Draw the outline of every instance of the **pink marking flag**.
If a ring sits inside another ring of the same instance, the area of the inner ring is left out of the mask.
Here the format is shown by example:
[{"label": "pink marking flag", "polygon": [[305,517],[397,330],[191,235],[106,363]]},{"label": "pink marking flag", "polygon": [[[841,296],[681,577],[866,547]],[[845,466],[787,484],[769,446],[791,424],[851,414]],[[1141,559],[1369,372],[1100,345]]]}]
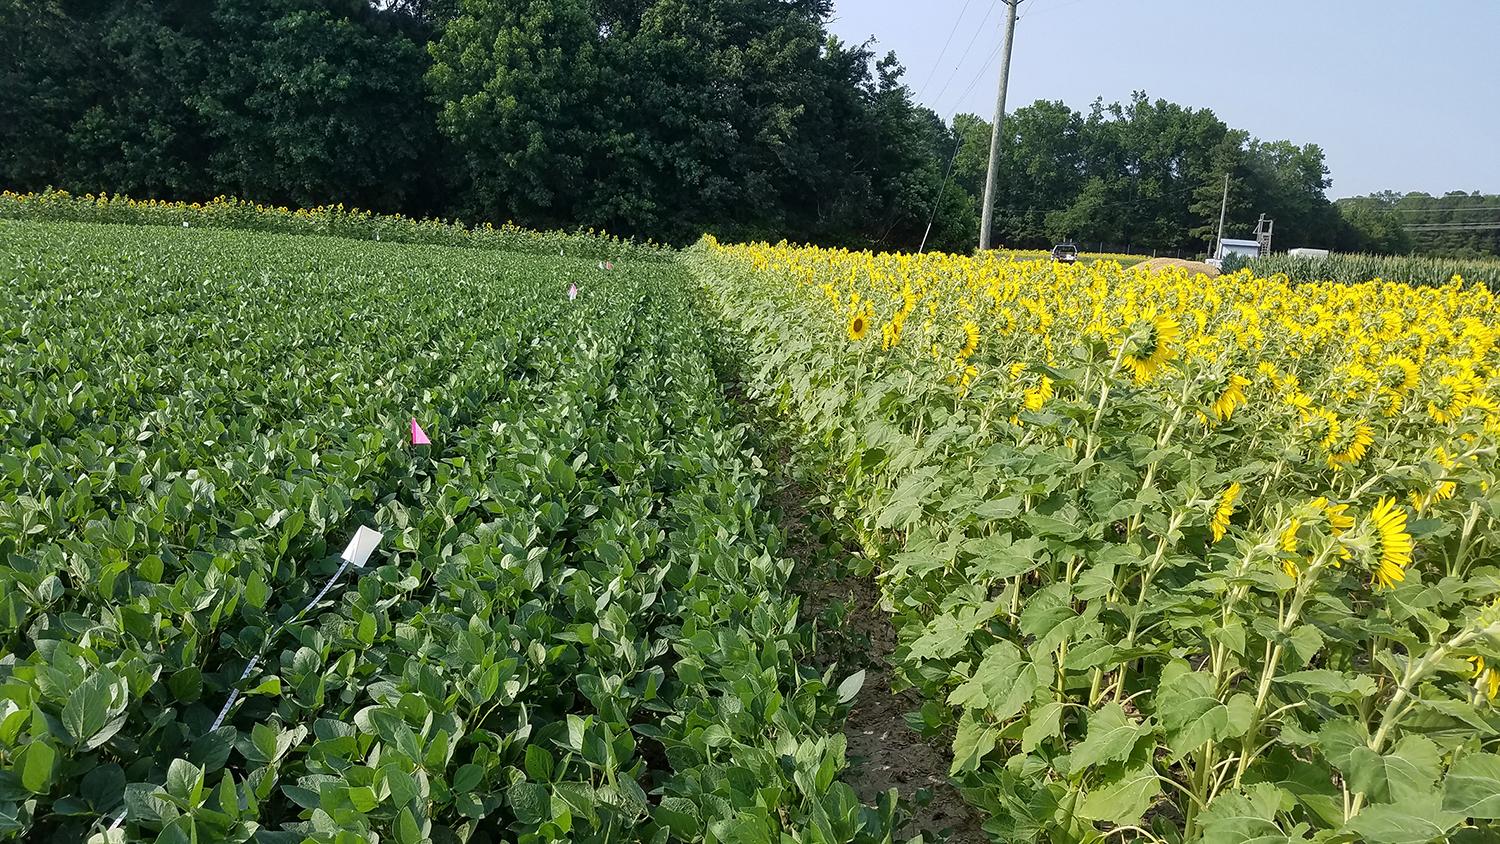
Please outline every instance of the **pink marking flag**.
[{"label": "pink marking flag", "polygon": [[570,301],[576,300],[578,293],[578,288],[576,283],[570,285],[567,291],[567,294]]},{"label": "pink marking flag", "polygon": [[413,417],[410,424],[410,434],[412,445],[431,445],[430,440],[415,418]]}]

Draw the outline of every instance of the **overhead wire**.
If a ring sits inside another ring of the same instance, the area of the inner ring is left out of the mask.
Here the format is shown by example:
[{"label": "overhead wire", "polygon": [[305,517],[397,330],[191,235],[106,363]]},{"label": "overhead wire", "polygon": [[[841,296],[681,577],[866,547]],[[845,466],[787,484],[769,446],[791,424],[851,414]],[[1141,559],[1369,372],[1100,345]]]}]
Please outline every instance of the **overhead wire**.
[{"label": "overhead wire", "polygon": [[963,5],[938,55],[934,60],[924,81],[919,89],[917,99],[920,100],[927,89],[946,55],[949,46],[973,0],[965,0]]},{"label": "overhead wire", "polygon": [[[971,80],[968,85],[956,98],[956,103],[961,104],[978,83],[989,73],[992,65],[998,58],[1001,51],[1001,45],[997,43],[991,50],[987,57],[985,62]],[[1019,9],[1033,9],[1036,0],[1021,0],[1017,7]],[[1035,12],[1028,11],[1027,17]]]},{"label": "overhead wire", "polygon": [[933,204],[918,252],[920,256],[925,250],[925,245],[929,237],[945,191],[953,172],[954,165],[962,144],[962,136],[957,136],[955,142],[953,150],[951,155],[936,199]]},{"label": "overhead wire", "polygon": [[972,49],[978,38],[986,29],[996,7],[992,5],[974,31],[974,33],[937,94],[933,97],[933,102],[940,102],[944,94],[952,83]]},{"label": "overhead wire", "polygon": [[1436,213],[1471,213],[1480,212],[1487,213],[1500,212],[1500,205],[1494,206],[1475,206],[1416,208],[1399,208],[1385,209],[1395,213],[1431,214]]},{"label": "overhead wire", "polygon": [[991,51],[984,64],[971,80],[968,86],[960,93],[956,99],[958,103],[962,102],[980,81],[984,77],[988,74],[992,66],[999,56],[1000,52],[1000,45],[996,45]]}]

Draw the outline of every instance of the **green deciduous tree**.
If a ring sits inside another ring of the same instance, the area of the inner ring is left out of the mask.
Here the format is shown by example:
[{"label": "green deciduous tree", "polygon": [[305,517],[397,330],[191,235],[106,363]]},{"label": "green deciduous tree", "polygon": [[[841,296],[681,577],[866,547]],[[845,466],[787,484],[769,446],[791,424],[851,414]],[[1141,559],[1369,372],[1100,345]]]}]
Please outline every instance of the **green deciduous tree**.
[{"label": "green deciduous tree", "polygon": [[[913,100],[897,58],[828,35],[829,0],[0,0],[0,184],[9,188],[123,192],[145,197],[200,199],[223,193],[294,206],[327,203],[545,227],[591,228],[682,243],[708,231],[726,239],[781,239],[889,249],[974,248],[989,142],[989,124],[969,114],[945,121]],[[1276,244],[1397,249],[1404,243],[1382,216],[1338,212],[1325,198],[1329,179],[1320,147],[1254,140],[1213,114],[1136,93],[1123,104],[1097,101],[1081,113],[1060,102],[1037,101],[1009,115],[1002,140],[995,222],[1001,244],[1038,248],[1066,238],[1118,248],[1198,252],[1212,244],[1225,174],[1231,182],[1227,235],[1247,236],[1261,212],[1276,219]],[[1479,254],[1497,247],[1488,233],[1435,231],[1412,240],[1416,248]],[[1457,220],[1471,198],[1412,196],[1388,212]]]},{"label": "green deciduous tree", "polygon": [[554,225],[572,220],[592,157],[604,152],[606,75],[601,44],[604,37],[588,4],[580,0],[523,0],[503,3],[464,0],[461,13],[430,46],[433,62],[426,78],[439,105],[438,124],[461,152],[467,183],[465,203],[472,212],[490,217],[513,216],[529,223]]},{"label": "green deciduous tree", "polygon": [[1438,197],[1419,192],[1403,194],[1391,190],[1365,196],[1339,200],[1338,209],[1351,228],[1353,241],[1350,248],[1366,251],[1460,257],[1500,256],[1500,195],[1488,195],[1478,192],[1452,191]]},{"label": "green deciduous tree", "polygon": [[[1226,125],[1209,110],[1188,108],[1137,92],[1127,103],[1093,103],[1085,117],[1059,102],[1038,101],[1008,115],[1002,140],[995,216],[1002,244],[1037,248],[1067,238],[1122,249],[1198,252],[1209,246],[1217,228],[1225,174],[1231,177],[1226,236],[1248,236],[1261,212],[1275,218],[1279,243],[1289,239],[1303,245],[1332,242],[1341,230],[1342,223],[1324,193],[1328,184],[1322,149],[1283,142],[1264,143]],[[960,157],[961,180],[972,192],[982,190],[988,142],[988,124],[967,114],[955,120],[965,139]]]},{"label": "green deciduous tree", "polygon": [[430,115],[417,80],[424,64],[421,46],[360,0],[328,0],[312,3],[296,0],[219,0],[214,13],[216,55],[193,102],[202,115],[214,144],[210,159],[217,182],[238,195],[302,205],[341,202],[378,209],[399,209],[413,189],[413,176],[431,149]]}]

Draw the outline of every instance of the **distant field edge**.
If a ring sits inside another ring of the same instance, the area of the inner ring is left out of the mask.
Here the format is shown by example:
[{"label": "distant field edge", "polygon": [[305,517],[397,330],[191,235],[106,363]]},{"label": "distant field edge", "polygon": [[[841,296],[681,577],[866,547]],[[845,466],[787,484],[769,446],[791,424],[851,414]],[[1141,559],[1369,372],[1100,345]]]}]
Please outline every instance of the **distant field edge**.
[{"label": "distant field edge", "polygon": [[293,235],[321,235],[368,241],[436,245],[607,260],[619,259],[673,261],[671,248],[651,241],[641,242],[590,229],[541,231],[524,228],[508,222],[499,226],[488,223],[470,225],[457,221],[384,214],[337,205],[293,209],[224,196],[201,202],[138,199],[116,194],[78,194],[52,189],[36,193],[0,192],[0,219],[104,223],[244,230]]}]

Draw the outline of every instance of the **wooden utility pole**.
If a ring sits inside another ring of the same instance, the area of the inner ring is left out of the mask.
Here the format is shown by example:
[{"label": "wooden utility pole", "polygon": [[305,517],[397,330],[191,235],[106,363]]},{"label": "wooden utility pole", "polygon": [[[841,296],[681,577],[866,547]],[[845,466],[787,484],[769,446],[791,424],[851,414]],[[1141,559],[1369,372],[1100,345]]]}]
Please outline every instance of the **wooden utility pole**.
[{"label": "wooden utility pole", "polygon": [[1218,227],[1218,238],[1215,243],[1210,245],[1210,258],[1222,257],[1217,254],[1222,243],[1227,209],[1227,202],[1230,180],[1230,174],[1226,172],[1224,184],[1223,197],[1221,204],[1221,214]]},{"label": "wooden utility pole", "polygon": [[993,218],[993,210],[998,172],[998,156],[1005,111],[1008,82],[1018,5],[1022,0],[999,0],[1008,7],[1006,29],[1002,48],[996,110],[994,118],[983,204],[979,246],[981,250],[990,250]]}]

